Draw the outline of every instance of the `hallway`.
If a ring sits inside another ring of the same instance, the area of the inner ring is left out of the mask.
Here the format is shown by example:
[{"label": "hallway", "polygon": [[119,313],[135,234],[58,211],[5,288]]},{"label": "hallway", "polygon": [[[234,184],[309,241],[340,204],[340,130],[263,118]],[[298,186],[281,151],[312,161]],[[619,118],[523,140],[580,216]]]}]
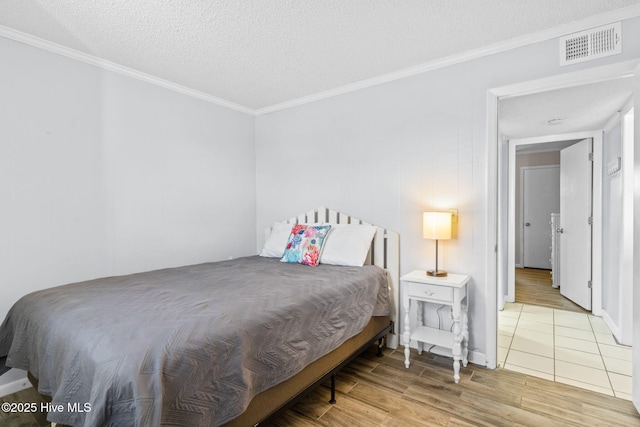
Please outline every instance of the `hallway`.
[{"label": "hallway", "polygon": [[590,314],[573,312],[534,305],[515,303],[507,303],[504,310],[499,313],[498,358],[499,367],[550,380],[564,383],[621,398],[631,400],[631,348],[617,344],[608,328],[602,319]]},{"label": "hallway", "polygon": [[589,312],[560,294],[560,288],[552,288],[552,277],[549,270],[545,270],[528,268],[515,268],[515,302],[517,303],[537,305],[542,306],[569,311],[588,314]]},{"label": "hallway", "polygon": [[516,303],[507,303],[503,311],[499,312],[498,327],[498,365],[503,368],[550,380],[564,383],[631,401],[631,348],[617,344],[604,321],[560,295],[559,290],[552,288],[549,270],[523,269],[519,267],[516,271]]}]

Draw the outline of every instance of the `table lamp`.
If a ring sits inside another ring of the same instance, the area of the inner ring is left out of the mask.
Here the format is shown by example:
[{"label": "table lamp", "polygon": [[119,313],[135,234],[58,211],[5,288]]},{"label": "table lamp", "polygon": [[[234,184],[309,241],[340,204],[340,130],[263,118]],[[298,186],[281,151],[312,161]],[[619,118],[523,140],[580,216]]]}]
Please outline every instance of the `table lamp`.
[{"label": "table lamp", "polygon": [[451,225],[452,219],[451,212],[423,212],[423,238],[430,239],[435,239],[436,243],[436,253],[435,270],[427,270],[426,274],[430,276],[441,277],[447,276],[447,272],[443,270],[438,270],[438,241],[451,239]]}]

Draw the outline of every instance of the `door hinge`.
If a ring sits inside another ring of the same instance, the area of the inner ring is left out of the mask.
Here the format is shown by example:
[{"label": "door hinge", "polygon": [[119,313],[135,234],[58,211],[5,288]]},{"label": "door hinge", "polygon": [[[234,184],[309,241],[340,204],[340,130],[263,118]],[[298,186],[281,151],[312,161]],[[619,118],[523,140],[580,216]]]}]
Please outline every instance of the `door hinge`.
[{"label": "door hinge", "polygon": [[588,288],[591,289],[592,287],[592,282],[590,279],[588,282]]},{"label": "door hinge", "polygon": [[588,160],[593,162],[594,161],[594,157],[593,153],[589,153],[588,156]]},{"label": "door hinge", "polygon": [[593,217],[591,216],[589,217],[588,218],[588,223],[589,225],[593,225]]}]

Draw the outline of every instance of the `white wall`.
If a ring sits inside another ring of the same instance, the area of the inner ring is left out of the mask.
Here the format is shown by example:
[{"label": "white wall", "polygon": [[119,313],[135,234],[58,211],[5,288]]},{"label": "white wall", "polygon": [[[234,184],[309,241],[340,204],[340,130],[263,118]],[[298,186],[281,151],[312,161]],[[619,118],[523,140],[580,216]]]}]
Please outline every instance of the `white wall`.
[{"label": "white wall", "polygon": [[557,40],[551,40],[435,70],[423,74],[258,117],[252,117],[14,42],[0,38],[0,291],[0,317],[21,296],[30,291],[76,280],[251,254],[263,244],[263,229],[273,222],[321,206],[337,209],[401,233],[401,273],[433,266],[434,242],[421,239],[421,212],[426,209],[458,208],[460,220],[453,240],[440,244],[440,263],[446,270],[471,274],[470,312],[471,346],[479,354],[487,352],[485,322],[487,301],[497,296],[487,293],[487,249],[495,237],[487,234],[487,135],[487,89],[640,57],[640,19],[636,18],[623,22],[624,54],[562,68],[558,66]]},{"label": "white wall", "polygon": [[4,317],[13,303],[26,293],[51,286],[98,277],[228,258],[255,253],[255,157],[253,116],[220,107],[0,37],[0,228],[0,319]]},{"label": "white wall", "polygon": [[620,327],[618,324],[620,312],[619,300],[620,290],[621,250],[622,232],[622,211],[621,207],[623,203],[622,192],[622,176],[620,172],[611,176],[607,176],[606,166],[616,157],[622,157],[622,125],[619,121],[609,132],[605,132],[603,138],[603,162],[605,169],[603,176],[603,266],[602,273],[603,291],[602,300],[603,310],[611,321],[614,322],[616,329]]},{"label": "white wall", "polygon": [[487,236],[487,132],[487,91],[492,88],[640,57],[640,20],[636,18],[623,23],[624,53],[620,55],[562,68],[558,67],[558,40],[551,40],[431,71],[415,76],[258,117],[256,121],[258,247],[262,244],[262,229],[271,223],[318,206],[326,206],[397,231],[401,236],[401,273],[430,267],[434,256],[434,242],[421,239],[421,212],[428,208],[459,208],[459,220],[457,238],[440,244],[440,265],[449,271],[471,274],[470,311],[471,346],[478,354],[485,353],[486,334],[496,334],[485,329],[487,299],[497,295],[487,293],[487,243],[495,242],[495,236]]}]

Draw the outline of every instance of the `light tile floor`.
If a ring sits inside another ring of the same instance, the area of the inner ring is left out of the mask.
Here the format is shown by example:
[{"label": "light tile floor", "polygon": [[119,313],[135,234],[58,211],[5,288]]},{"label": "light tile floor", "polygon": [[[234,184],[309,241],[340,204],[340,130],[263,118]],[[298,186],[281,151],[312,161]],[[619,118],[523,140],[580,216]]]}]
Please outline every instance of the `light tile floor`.
[{"label": "light tile floor", "polygon": [[498,356],[500,366],[507,369],[550,380],[564,383],[621,398],[631,400],[631,348],[616,343],[609,329],[600,317],[527,304],[507,303],[503,311],[499,312]]}]

